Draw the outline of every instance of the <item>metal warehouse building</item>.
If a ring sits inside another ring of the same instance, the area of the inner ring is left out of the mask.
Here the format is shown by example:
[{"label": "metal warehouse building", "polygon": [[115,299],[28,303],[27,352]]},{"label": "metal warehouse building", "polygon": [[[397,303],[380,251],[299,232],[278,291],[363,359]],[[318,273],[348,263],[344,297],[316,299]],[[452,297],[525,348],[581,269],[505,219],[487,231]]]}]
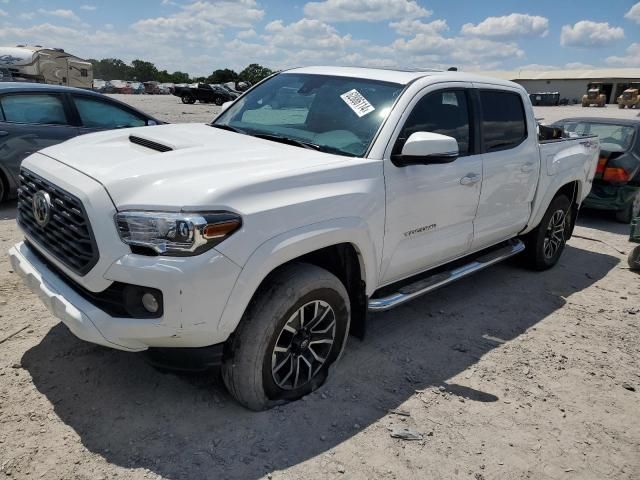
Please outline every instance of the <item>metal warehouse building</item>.
[{"label": "metal warehouse building", "polygon": [[615,103],[618,96],[628,87],[631,82],[640,82],[640,68],[609,68],[605,69],[531,71],[524,70],[516,71],[503,71],[483,72],[484,75],[515,81],[525,87],[528,93],[551,92],[559,92],[560,98],[575,99],[579,101],[587,89],[589,83],[598,82],[603,84],[603,92],[607,98],[607,103]]}]

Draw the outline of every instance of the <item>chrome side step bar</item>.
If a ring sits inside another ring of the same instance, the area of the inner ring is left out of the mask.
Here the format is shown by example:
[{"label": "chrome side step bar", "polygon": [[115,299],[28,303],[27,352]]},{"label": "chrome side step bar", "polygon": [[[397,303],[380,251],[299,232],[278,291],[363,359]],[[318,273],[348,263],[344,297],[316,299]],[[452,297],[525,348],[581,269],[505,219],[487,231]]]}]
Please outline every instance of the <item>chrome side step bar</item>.
[{"label": "chrome side step bar", "polygon": [[413,299],[456,281],[469,275],[513,256],[523,251],[525,248],[524,244],[519,240],[512,240],[507,245],[480,256],[466,264],[451,270],[435,274],[403,287],[393,294],[379,298],[370,299],[368,303],[368,311],[384,311],[398,306]]}]

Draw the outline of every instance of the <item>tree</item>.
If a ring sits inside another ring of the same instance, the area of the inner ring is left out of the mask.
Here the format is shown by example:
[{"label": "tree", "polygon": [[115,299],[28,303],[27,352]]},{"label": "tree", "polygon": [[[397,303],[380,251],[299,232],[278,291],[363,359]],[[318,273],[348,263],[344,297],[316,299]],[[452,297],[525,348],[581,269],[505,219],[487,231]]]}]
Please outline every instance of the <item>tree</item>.
[{"label": "tree", "polygon": [[107,80],[128,80],[132,78],[131,73],[131,68],[126,63],[119,59],[111,58],[99,60],[88,60],[92,63],[94,72],[94,78],[97,78]]},{"label": "tree", "polygon": [[214,84],[232,82],[238,81],[239,77],[237,73],[233,70],[226,68],[224,69],[219,69],[214,71],[206,80],[207,83]]},{"label": "tree", "polygon": [[170,79],[169,82],[174,83],[190,83],[190,78],[188,74],[183,72],[177,71],[170,75]]},{"label": "tree", "polygon": [[132,61],[132,66],[130,70],[132,77],[139,81],[143,82],[156,79],[158,75],[158,71],[153,63],[137,59]]},{"label": "tree", "polygon": [[240,72],[238,76],[240,81],[248,81],[253,85],[265,78],[274,73],[271,69],[265,67],[258,64],[251,64]]}]

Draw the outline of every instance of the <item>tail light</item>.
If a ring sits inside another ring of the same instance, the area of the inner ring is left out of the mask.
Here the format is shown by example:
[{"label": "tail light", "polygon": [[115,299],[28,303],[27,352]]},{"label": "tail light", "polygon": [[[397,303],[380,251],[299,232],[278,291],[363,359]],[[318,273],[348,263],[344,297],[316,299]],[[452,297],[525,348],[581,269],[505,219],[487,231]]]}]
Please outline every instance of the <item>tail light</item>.
[{"label": "tail light", "polygon": [[625,182],[629,182],[630,177],[627,171],[622,168],[618,167],[609,167],[604,169],[603,180],[609,182],[618,182],[616,183]]},{"label": "tail light", "polygon": [[607,157],[605,156],[600,156],[598,162],[596,170],[596,175],[600,175],[604,174],[605,168],[607,161]]}]

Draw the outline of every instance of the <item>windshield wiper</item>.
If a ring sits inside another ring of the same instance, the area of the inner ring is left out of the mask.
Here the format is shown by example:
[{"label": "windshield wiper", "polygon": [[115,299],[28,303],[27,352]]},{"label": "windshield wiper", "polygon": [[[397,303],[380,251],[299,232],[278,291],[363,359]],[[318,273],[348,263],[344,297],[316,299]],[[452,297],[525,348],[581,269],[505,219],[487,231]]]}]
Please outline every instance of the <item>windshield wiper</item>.
[{"label": "windshield wiper", "polygon": [[288,137],[270,134],[260,133],[251,133],[250,135],[255,137],[278,142],[300,147],[317,151],[321,150],[321,146],[313,143],[295,139]]},{"label": "windshield wiper", "polygon": [[212,127],[225,130],[231,131],[236,133],[245,134],[247,133],[244,130],[224,124],[217,124],[211,123],[213,124],[208,124]]}]

